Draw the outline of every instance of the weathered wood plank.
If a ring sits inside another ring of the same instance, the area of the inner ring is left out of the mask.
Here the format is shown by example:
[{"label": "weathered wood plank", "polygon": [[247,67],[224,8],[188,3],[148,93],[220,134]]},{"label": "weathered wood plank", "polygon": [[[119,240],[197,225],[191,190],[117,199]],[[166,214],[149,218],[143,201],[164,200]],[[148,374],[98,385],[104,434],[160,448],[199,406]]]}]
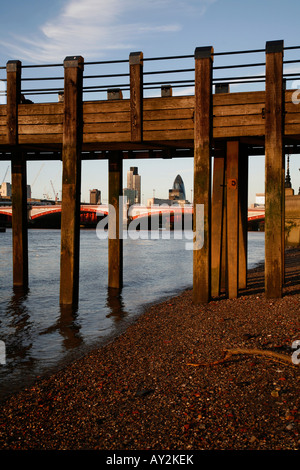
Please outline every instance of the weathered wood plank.
[{"label": "weathered wood plank", "polygon": [[26,126],[35,125],[41,125],[58,124],[62,124],[63,122],[63,114],[51,114],[49,115],[24,115],[18,116],[18,121],[19,125],[28,125]]},{"label": "weathered wood plank", "polygon": [[282,214],[284,203],[284,187],[283,189],[284,175],[283,134],[283,115],[284,111],[283,102],[283,41],[275,41],[266,43],[266,113],[265,136],[265,193],[266,197],[265,208],[265,293],[268,298],[277,298],[282,296],[283,262],[283,255],[284,251],[283,240],[283,236],[284,226],[282,218]]},{"label": "weathered wood plank", "polygon": [[21,61],[8,61],[7,64],[7,131],[8,143],[11,145],[18,145],[18,103],[20,102],[21,94]]},{"label": "weathered wood plank", "polygon": [[265,126],[263,125],[258,125],[256,126],[244,126],[222,127],[215,127],[213,130],[213,137],[216,138],[222,138],[239,137],[254,136],[252,137],[264,136],[265,134]]},{"label": "weathered wood plank", "polygon": [[19,135],[25,134],[30,135],[51,134],[62,134],[63,130],[63,124],[48,124],[42,125],[19,125],[18,127]]},{"label": "weathered wood plank", "polygon": [[26,290],[28,286],[28,242],[27,221],[28,217],[27,210],[27,176],[25,156],[19,151],[15,150],[13,153],[11,167],[12,195],[12,221],[13,243],[13,285],[17,287],[21,287]]},{"label": "weathered wood plank", "polygon": [[85,133],[83,136],[83,142],[86,143],[99,143],[104,142],[102,143],[108,142],[106,143],[121,142],[129,142],[131,139],[131,133],[129,132],[118,132],[113,133],[95,133],[97,134],[89,133]]},{"label": "weathered wood plank", "polygon": [[172,120],[164,120],[160,121],[156,120],[152,121],[145,121],[144,124],[144,131],[159,130],[163,131],[164,130],[176,130],[189,129],[193,130],[194,126],[193,120],[191,119],[174,119]]},{"label": "weathered wood plank", "polygon": [[64,112],[63,103],[35,103],[33,104],[19,104],[18,107],[18,112],[19,116],[28,115],[28,116],[37,115],[61,114]]},{"label": "weathered wood plank", "polygon": [[27,188],[26,161],[21,151],[18,147],[18,106],[21,96],[21,61],[9,61],[7,64],[7,129],[8,143],[13,146],[11,162],[12,200],[12,227],[13,249],[13,285],[25,289],[28,287],[28,244],[27,221]]},{"label": "weathered wood plank", "polygon": [[285,125],[292,124],[299,124],[300,122],[300,112],[298,113],[287,113],[285,116]]},{"label": "weathered wood plank", "polygon": [[262,116],[262,111],[265,106],[265,102],[261,103],[247,104],[225,105],[221,106],[222,105],[214,105],[213,110],[214,117],[225,116],[237,116],[254,115],[258,115]]},{"label": "weathered wood plank", "polygon": [[144,141],[153,141],[174,140],[193,140],[194,136],[194,133],[192,129],[181,129],[183,130],[178,129],[180,130],[150,131],[144,131]]},{"label": "weathered wood plank", "polygon": [[115,112],[113,113],[108,111],[105,113],[103,112],[87,114],[87,112],[84,116],[84,124],[97,123],[121,122],[130,122],[130,114],[128,111],[120,112]]},{"label": "weathered wood plank", "polygon": [[104,101],[83,102],[83,118],[85,119],[87,114],[109,113],[130,112],[130,100],[106,100]]},{"label": "weathered wood plank", "polygon": [[86,133],[110,133],[129,132],[131,128],[130,122],[129,121],[127,122],[113,122],[103,123],[105,122],[99,123],[89,123],[91,124],[84,123],[83,128],[83,132]]},{"label": "weathered wood plank", "polygon": [[213,106],[220,106],[237,105],[261,103],[265,103],[265,91],[255,91],[257,92],[250,91],[252,92],[247,92],[216,94],[213,95]]},{"label": "weathered wood plank", "polygon": [[213,126],[214,128],[223,127],[234,127],[260,125],[264,125],[264,121],[261,115],[253,114],[255,115],[247,114],[245,115],[231,116],[227,115],[227,116],[214,117],[213,120]]},{"label": "weathered wood plank", "polygon": [[167,120],[186,119],[190,119],[192,120],[194,116],[194,108],[176,108],[172,109],[166,109],[148,110],[150,111],[144,110],[143,116],[144,122],[146,121]]},{"label": "weathered wood plank", "polygon": [[285,127],[285,135],[294,136],[299,136],[300,134],[300,124],[286,124]]},{"label": "weathered wood plank", "polygon": [[31,134],[25,135],[27,134],[23,134],[19,135],[19,144],[29,145],[30,144],[36,145],[39,144],[47,145],[47,144],[51,145],[52,144],[61,144],[63,139],[63,135],[61,134]]},{"label": "weathered wood plank", "polygon": [[195,105],[195,97],[193,96],[173,97],[168,98],[144,98],[144,106],[143,104],[144,111],[150,111],[178,109],[194,109]]},{"label": "weathered wood plank", "polygon": [[129,58],[130,74],[130,101],[131,123],[131,140],[135,142],[141,142],[143,139],[143,55],[141,51],[136,53],[131,53]]},{"label": "weathered wood plank", "polygon": [[120,229],[122,232],[122,224],[120,227],[120,213],[121,215],[121,225],[123,220],[123,212],[120,198],[123,194],[123,167],[122,152],[110,152],[109,159],[109,214],[108,231],[109,235],[108,244],[108,287],[114,289],[120,290],[122,288],[123,280],[123,242],[122,235],[120,238]]},{"label": "weathered wood plank", "polygon": [[65,59],[64,64],[65,75],[64,96],[64,120],[62,156],[63,164],[62,195],[61,224],[61,259],[60,282],[60,301],[61,305],[72,305],[77,304],[78,300],[79,278],[79,245],[80,223],[80,201],[81,179],[81,163],[80,159],[81,155],[82,139],[82,87],[83,61],[82,57],[71,57]]},{"label": "weathered wood plank", "polygon": [[236,298],[238,294],[238,283],[239,239],[239,165],[240,145],[238,141],[228,141],[227,144],[227,207],[227,246],[228,288],[228,298]]},{"label": "weathered wood plank", "polygon": [[[212,119],[212,56],[213,48],[210,47],[206,48],[197,48],[195,51],[195,102],[194,147],[194,231],[196,234],[196,238],[202,235],[203,241],[203,245],[195,248],[193,252],[193,301],[195,304],[209,302],[211,295],[211,185],[211,141],[212,135],[211,131]],[[197,213],[197,206],[203,206],[204,210],[203,233],[200,235],[200,222],[195,216]]]},{"label": "weathered wood plank", "polygon": [[300,104],[295,104],[290,101],[286,101],[288,102],[285,102],[285,112],[288,114],[299,114],[300,112]]},{"label": "weathered wood plank", "polygon": [[225,168],[226,150],[223,144],[220,144],[220,148],[215,149],[214,163],[213,168],[213,185],[212,202],[211,225],[211,293],[212,297],[219,295],[220,291],[221,268],[222,248],[223,209],[224,197]]},{"label": "weathered wood plank", "polygon": [[247,265],[248,243],[248,173],[248,162],[249,158],[247,152],[247,148],[241,144],[240,148],[239,165],[239,255],[238,268],[239,272],[238,277],[238,285],[239,289],[245,289],[247,286]]}]

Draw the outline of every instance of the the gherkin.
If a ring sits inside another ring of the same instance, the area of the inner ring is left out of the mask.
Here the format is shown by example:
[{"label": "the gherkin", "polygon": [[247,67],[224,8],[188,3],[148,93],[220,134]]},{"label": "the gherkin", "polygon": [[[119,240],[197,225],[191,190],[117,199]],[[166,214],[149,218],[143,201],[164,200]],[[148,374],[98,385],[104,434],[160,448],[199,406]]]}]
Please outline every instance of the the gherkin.
[{"label": "the gherkin", "polygon": [[177,175],[174,181],[173,186],[173,190],[179,191],[179,195],[178,193],[179,199],[184,200],[186,199],[184,182],[183,181],[180,175]]}]

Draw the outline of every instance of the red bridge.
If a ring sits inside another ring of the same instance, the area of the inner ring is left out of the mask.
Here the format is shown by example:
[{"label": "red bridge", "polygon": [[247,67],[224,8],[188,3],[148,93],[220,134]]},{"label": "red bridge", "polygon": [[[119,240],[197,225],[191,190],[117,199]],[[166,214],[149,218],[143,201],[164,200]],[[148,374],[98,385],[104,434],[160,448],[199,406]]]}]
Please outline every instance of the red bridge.
[{"label": "red bridge", "polygon": [[[53,226],[60,227],[61,204],[48,204],[46,205],[28,205],[28,217],[29,225],[33,227],[49,227]],[[131,206],[129,213],[129,219],[135,219],[159,215],[170,214],[171,218],[183,215],[189,215],[193,214],[193,205],[177,206],[158,205],[153,207],[141,206]],[[108,204],[103,204],[99,205],[81,204],[81,225],[86,226],[95,226],[99,220],[108,215]],[[248,223],[255,222],[263,222],[265,217],[265,212],[264,208],[248,208]],[[10,226],[12,217],[12,205],[0,205],[0,218]],[[127,215],[124,214],[124,221]]]}]

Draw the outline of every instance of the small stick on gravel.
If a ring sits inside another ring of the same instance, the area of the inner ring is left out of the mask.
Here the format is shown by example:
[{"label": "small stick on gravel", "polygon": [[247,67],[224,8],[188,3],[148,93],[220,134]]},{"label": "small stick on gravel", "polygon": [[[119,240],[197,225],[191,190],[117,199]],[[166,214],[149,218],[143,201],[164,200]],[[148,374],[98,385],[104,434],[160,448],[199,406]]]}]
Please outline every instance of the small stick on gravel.
[{"label": "small stick on gravel", "polygon": [[225,355],[222,359],[208,363],[196,363],[198,364],[190,363],[186,365],[195,366],[211,366],[220,364],[225,362],[229,359],[234,355],[258,355],[267,357],[289,365],[295,366],[290,357],[275,352],[256,349],[244,349],[239,348],[235,349],[228,349],[224,351]]}]

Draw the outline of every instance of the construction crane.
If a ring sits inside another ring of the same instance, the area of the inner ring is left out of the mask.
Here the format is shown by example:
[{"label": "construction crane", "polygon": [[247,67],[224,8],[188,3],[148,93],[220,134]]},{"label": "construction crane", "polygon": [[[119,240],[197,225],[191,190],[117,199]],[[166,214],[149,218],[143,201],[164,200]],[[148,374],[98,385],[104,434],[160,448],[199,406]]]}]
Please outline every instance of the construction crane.
[{"label": "construction crane", "polygon": [[31,185],[31,189],[32,188],[38,177],[42,169],[45,164],[43,163],[40,168],[34,179],[34,180]]},{"label": "construction crane", "polygon": [[4,182],[7,175],[8,169],[9,171],[9,166],[8,166],[4,175],[3,179],[1,183],[1,187]]},{"label": "construction crane", "polygon": [[56,194],[54,186],[52,180],[50,180],[51,185],[53,190],[54,196],[55,201],[57,201],[57,194]]}]

